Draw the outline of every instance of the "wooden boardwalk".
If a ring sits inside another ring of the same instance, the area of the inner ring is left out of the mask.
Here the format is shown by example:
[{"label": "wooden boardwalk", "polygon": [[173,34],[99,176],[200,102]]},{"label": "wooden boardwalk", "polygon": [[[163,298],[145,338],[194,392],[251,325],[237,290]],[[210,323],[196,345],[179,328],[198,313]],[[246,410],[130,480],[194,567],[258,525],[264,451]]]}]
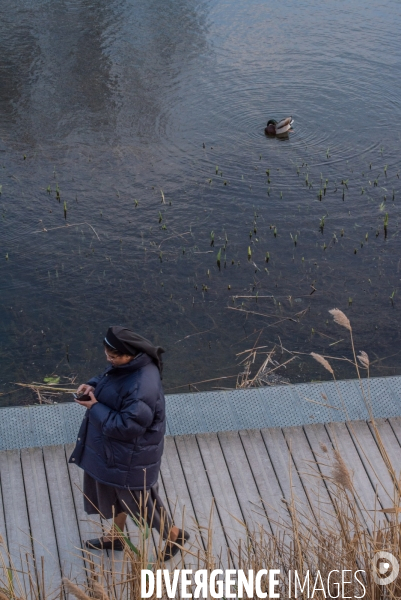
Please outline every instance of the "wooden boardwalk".
[{"label": "wooden boardwalk", "polygon": [[[228,548],[237,548],[238,540],[245,538],[244,522],[252,528],[262,525],[267,531],[277,532],[290,518],[287,506],[294,497],[300,513],[317,520],[333,518],[334,511],[328,483],[315,475],[317,470],[326,477],[331,473],[328,461],[334,447],[338,449],[353,475],[358,501],[368,529],[371,525],[374,506],[383,508],[391,504],[393,486],[370,425],[365,420],[346,423],[320,424],[281,428],[255,429],[167,437],[160,481],[161,493],[178,526],[184,521],[192,536],[192,540],[206,547],[208,543],[205,532],[198,524],[207,526],[213,505],[213,551],[226,564]],[[100,518],[88,518],[83,511],[82,492],[82,471],[67,462],[74,445],[62,445],[0,451],[0,533],[11,555],[14,566],[21,571],[26,570],[22,565],[30,561],[34,577],[42,577],[42,560],[45,565],[44,574],[46,591],[57,590],[62,574],[79,582],[84,580],[82,541],[99,535]],[[377,425],[387,453],[399,477],[401,466],[401,417],[377,420]],[[27,590],[29,586],[28,576],[21,575]],[[135,528],[131,525],[128,532],[135,537]]]}]

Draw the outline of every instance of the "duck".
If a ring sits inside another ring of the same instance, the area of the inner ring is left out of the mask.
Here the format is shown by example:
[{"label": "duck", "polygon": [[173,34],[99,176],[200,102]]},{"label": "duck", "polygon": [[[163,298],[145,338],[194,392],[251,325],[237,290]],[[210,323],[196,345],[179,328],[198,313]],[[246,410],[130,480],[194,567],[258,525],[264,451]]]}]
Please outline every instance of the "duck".
[{"label": "duck", "polygon": [[291,130],[291,126],[293,122],[292,116],[280,120],[278,123],[275,119],[270,119],[267,123],[267,125],[264,131],[266,135],[280,135],[286,133]]}]

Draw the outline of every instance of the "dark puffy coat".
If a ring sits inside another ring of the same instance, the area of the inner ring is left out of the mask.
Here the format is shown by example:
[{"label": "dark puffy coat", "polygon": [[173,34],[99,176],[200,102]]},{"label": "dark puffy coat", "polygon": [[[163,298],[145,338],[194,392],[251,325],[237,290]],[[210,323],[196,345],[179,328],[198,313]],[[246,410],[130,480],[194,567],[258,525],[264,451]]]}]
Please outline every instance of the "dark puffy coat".
[{"label": "dark puffy coat", "polygon": [[120,488],[144,489],[144,479],[147,489],[157,482],[163,450],[165,429],[165,402],[158,368],[147,354],[143,354],[127,365],[120,367],[108,367],[102,375],[89,381],[88,384],[96,388],[94,394],[98,402],[87,410],[80,429],[76,446],[69,461],[76,464],[100,482]]}]

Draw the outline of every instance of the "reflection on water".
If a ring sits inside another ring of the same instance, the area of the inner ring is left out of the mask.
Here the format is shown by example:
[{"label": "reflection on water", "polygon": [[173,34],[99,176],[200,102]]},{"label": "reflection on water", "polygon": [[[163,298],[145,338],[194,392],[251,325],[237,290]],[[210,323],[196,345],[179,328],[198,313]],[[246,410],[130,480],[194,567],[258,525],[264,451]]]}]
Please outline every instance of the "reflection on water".
[{"label": "reflection on water", "polygon": [[[379,8],[363,1],[317,3],[313,1],[272,3],[204,1],[98,1],[70,0],[33,3],[22,1],[4,3],[0,34],[0,120],[1,296],[0,329],[3,390],[9,390],[11,382],[39,381],[51,373],[83,379],[103,366],[101,339],[110,323],[128,324],[166,348],[165,388],[186,391],[186,383],[237,374],[236,354],[256,344],[271,347],[277,342],[292,350],[350,357],[346,334],[328,320],[327,310],[335,305],[347,312],[354,326],[357,345],[371,356],[374,374],[400,373],[399,360],[400,160],[400,6],[388,0]],[[262,134],[267,119],[293,115],[295,131],[288,140],[268,139]],[[303,355],[281,373],[298,382],[327,376]],[[235,378],[208,383],[208,388],[233,386]],[[349,364],[340,362],[339,376],[352,376]],[[2,397],[3,403],[15,403],[15,394]],[[221,248],[220,271],[215,258]],[[387,213],[388,235],[383,234]]]}]

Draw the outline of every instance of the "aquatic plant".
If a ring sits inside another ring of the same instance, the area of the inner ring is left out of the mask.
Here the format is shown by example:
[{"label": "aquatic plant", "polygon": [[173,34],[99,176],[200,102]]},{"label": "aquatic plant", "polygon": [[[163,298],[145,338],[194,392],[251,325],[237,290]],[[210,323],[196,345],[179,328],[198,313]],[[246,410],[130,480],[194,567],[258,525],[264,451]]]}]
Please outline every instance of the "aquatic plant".
[{"label": "aquatic plant", "polygon": [[221,254],[221,248],[220,248],[217,254],[216,258],[217,264],[220,270]]},{"label": "aquatic plant", "polygon": [[384,221],[383,222],[385,238],[387,237],[387,231],[389,220],[389,216],[387,212],[384,217]]}]

